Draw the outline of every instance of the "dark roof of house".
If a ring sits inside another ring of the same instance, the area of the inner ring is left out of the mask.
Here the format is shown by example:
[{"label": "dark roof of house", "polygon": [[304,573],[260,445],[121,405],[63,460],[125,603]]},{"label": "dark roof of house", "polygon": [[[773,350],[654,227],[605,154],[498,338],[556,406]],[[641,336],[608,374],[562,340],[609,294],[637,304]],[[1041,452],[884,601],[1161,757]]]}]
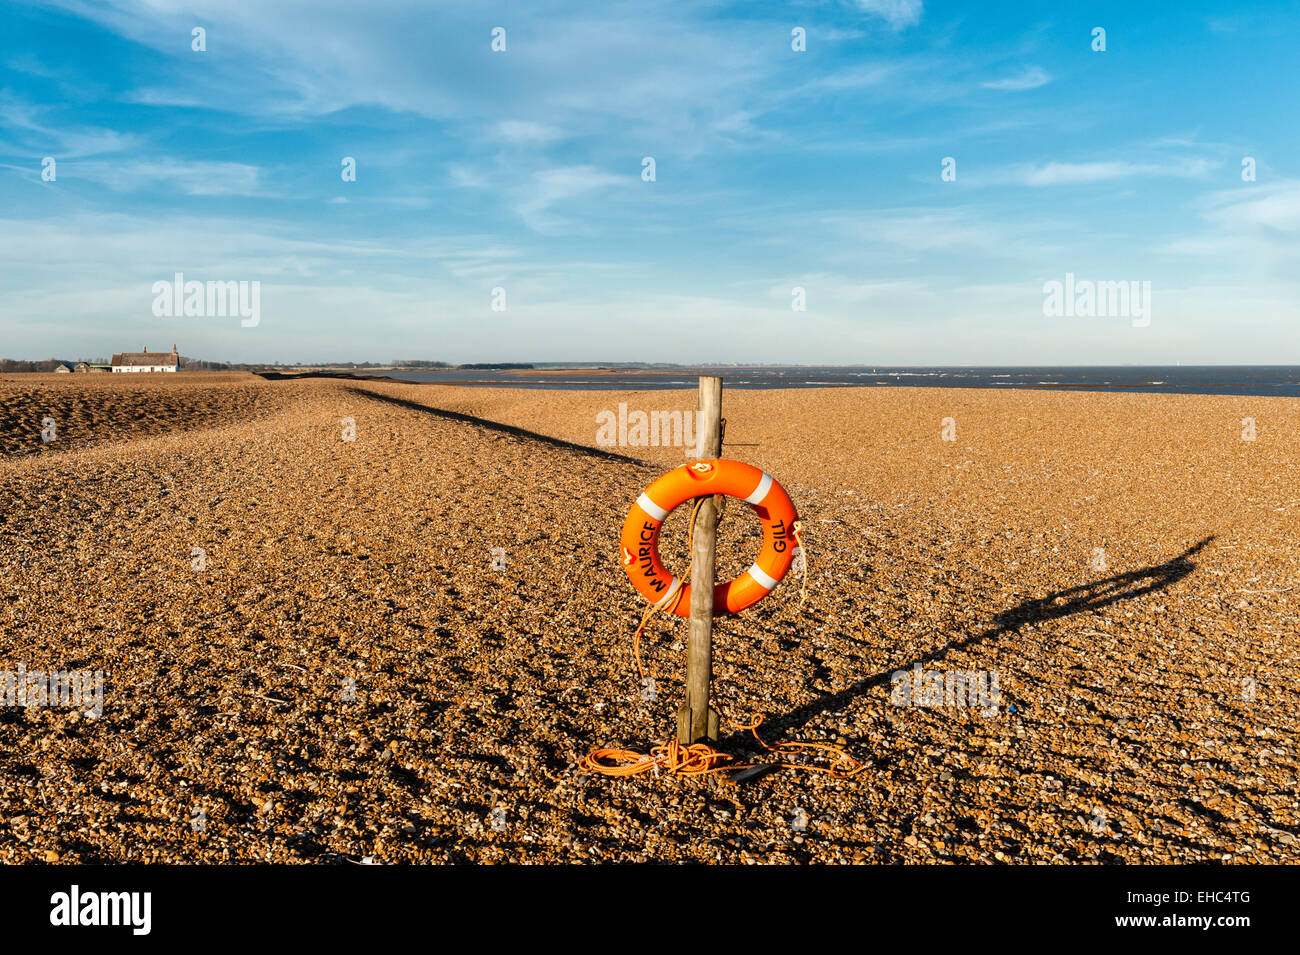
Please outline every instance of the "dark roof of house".
[{"label": "dark roof of house", "polygon": [[157,352],[153,353],[141,352],[139,353],[121,353],[112,355],[111,364],[115,366],[144,366],[177,364],[177,358],[174,352]]}]

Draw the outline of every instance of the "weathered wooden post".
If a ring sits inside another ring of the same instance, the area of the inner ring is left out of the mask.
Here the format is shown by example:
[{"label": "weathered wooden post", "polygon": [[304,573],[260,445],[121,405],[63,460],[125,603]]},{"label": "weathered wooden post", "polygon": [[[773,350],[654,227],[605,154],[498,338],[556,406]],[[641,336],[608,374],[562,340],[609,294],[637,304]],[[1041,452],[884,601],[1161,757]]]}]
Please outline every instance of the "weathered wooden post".
[{"label": "weathered wooden post", "polygon": [[[693,538],[686,703],[678,711],[678,742],[684,744],[705,740],[717,742],[719,729],[719,716],[709,705],[711,674],[711,645],[715,567],[715,549],[717,518],[716,498],[711,496],[704,499],[697,513]],[[700,375],[697,426],[700,460],[720,459],[722,442],[721,425],[722,377]]]}]

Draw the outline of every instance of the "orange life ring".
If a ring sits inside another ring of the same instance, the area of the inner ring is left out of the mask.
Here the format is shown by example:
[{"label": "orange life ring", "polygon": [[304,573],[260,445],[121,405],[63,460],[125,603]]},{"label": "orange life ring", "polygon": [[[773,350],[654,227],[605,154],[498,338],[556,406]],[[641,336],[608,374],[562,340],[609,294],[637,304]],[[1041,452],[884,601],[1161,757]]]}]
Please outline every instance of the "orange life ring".
[{"label": "orange life ring", "polygon": [[799,550],[795,525],[798,516],[788,494],[771,476],[753,466],[730,459],[700,460],[665,474],[650,485],[631,508],[621,534],[622,564],[635,588],[652,603],[659,604],[679,616],[689,616],[690,584],[671,575],[660,561],[657,546],[661,525],[672,510],[689,499],[718,494],[739,498],[753,506],[763,526],[763,546],[754,564],[736,579],[714,586],[714,615],[732,614],[751,606],[771,591],[787,572]]}]

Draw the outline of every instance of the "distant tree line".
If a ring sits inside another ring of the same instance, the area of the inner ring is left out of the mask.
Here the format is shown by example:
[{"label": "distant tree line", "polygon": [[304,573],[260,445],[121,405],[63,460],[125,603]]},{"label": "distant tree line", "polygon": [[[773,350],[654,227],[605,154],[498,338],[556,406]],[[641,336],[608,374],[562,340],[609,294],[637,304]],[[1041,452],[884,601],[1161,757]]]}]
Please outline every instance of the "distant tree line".
[{"label": "distant tree line", "polygon": [[218,371],[231,370],[232,366],[228,363],[209,361],[191,358],[186,356],[180,356],[179,361],[178,370],[189,371],[209,370]]},{"label": "distant tree line", "polygon": [[[306,367],[322,367],[364,369],[389,367],[396,368],[455,368],[471,370],[518,370],[533,369],[535,365],[528,363],[473,363],[457,365],[442,361],[430,360],[394,360],[387,366],[374,362],[316,362],[287,364],[283,363],[232,363],[197,359],[181,355],[179,359],[179,371],[267,371]],[[109,364],[109,358],[98,358],[72,360],[51,358],[39,361],[31,361],[0,358],[0,373],[29,372],[51,372],[60,364],[73,368],[78,361],[85,361],[89,364]]]},{"label": "distant tree line", "polygon": [[[77,363],[73,360],[49,359],[37,361],[7,359],[0,359],[0,373],[27,372],[52,372],[58,365],[67,365],[70,369]],[[95,359],[95,361],[102,361],[102,359]]]}]

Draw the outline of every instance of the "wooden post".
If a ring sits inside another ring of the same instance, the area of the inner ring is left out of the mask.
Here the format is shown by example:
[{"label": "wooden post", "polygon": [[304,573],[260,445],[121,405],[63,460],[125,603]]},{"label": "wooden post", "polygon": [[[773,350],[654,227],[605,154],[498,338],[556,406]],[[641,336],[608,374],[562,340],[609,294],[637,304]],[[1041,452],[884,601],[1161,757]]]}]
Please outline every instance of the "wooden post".
[{"label": "wooden post", "polygon": [[[719,722],[718,714],[709,706],[711,674],[711,653],[717,512],[715,496],[704,498],[696,517],[693,539],[686,704],[678,712],[678,741],[684,744],[705,740],[717,742]],[[708,460],[721,458],[721,412],[722,378],[702,375],[699,379],[699,407],[696,425],[699,442],[699,459]]]}]

